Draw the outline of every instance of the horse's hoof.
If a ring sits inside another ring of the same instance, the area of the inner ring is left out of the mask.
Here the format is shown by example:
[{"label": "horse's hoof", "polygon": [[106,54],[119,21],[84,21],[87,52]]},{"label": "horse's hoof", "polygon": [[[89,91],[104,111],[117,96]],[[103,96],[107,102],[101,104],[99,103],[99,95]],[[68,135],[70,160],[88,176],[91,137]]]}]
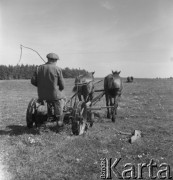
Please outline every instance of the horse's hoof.
[{"label": "horse's hoof", "polygon": [[110,119],[111,118],[110,115],[107,115],[107,118]]},{"label": "horse's hoof", "polygon": [[115,119],[117,118],[113,117],[112,118],[112,122],[115,122]]}]

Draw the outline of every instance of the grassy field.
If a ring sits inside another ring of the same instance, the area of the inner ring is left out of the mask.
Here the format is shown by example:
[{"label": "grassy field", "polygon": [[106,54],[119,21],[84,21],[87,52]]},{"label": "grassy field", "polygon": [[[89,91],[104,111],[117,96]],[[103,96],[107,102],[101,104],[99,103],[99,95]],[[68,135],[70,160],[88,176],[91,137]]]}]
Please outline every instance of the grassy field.
[{"label": "grassy field", "polygon": [[[169,164],[172,176],[173,166],[173,79],[137,79],[132,83],[124,83],[123,93],[119,105],[117,118],[115,124],[106,118],[106,110],[97,111],[95,118],[95,122],[92,128],[90,128],[85,136],[72,136],[70,125],[66,125],[63,131],[56,133],[53,128],[48,128],[46,132],[42,131],[40,132],[33,129],[29,130],[26,127],[26,122],[25,118],[27,106],[32,97],[37,97],[36,88],[32,86],[28,80],[16,80],[0,81],[0,153],[0,179],[8,179],[23,180],[27,179],[36,180],[47,179],[62,180],[100,180],[100,158],[122,158],[117,169],[122,170],[125,163],[132,163],[136,167],[138,163],[149,163],[152,158],[158,164],[165,163]],[[127,132],[131,132],[136,129],[142,131],[143,135],[140,141],[130,144],[127,140],[126,136],[120,135],[116,133],[116,129]],[[67,97],[71,97],[72,93],[73,79],[66,79],[66,85],[65,92]],[[148,170],[144,168],[143,173],[144,179],[149,179],[148,174]],[[105,105],[104,97],[97,105]],[[102,89],[103,84],[97,84],[96,89]],[[118,178],[113,175],[113,180]],[[156,175],[157,169],[154,170]]]}]

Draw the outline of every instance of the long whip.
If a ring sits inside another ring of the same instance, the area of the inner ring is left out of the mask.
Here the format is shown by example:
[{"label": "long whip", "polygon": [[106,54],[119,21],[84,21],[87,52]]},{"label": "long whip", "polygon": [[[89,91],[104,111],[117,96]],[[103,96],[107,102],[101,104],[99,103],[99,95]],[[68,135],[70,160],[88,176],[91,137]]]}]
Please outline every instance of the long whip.
[{"label": "long whip", "polygon": [[24,48],[29,49],[37,53],[42,60],[46,63],[46,62],[37,51],[29,47],[28,47],[21,45],[20,44],[21,51],[19,60],[17,64],[17,66],[20,62],[22,57],[22,48]]}]

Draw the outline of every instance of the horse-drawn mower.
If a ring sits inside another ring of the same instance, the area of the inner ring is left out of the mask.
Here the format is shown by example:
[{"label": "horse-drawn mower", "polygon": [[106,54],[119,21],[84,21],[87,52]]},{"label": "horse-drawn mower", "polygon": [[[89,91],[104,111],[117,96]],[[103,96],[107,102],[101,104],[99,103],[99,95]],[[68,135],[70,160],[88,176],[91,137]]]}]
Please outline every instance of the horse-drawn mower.
[{"label": "horse-drawn mower", "polygon": [[[91,100],[86,102],[84,101],[79,101],[77,97],[78,97],[78,92],[75,93],[69,100],[63,99],[60,100],[63,101],[64,105],[63,112],[63,118],[64,122],[72,124],[71,125],[71,129],[73,134],[76,135],[81,135],[85,133],[88,129],[88,128],[93,126],[94,118],[94,111],[96,110],[100,110],[106,108],[112,109],[111,110],[111,115],[115,114],[116,108],[117,108],[115,103],[113,106],[95,106],[105,94],[105,90],[95,90],[95,92],[101,92]],[[55,122],[56,120],[55,116],[54,115],[54,107],[53,102],[40,101],[36,98],[32,98],[28,105],[27,111],[26,114],[26,119],[27,127],[32,128],[35,124],[35,127],[39,127],[42,124],[48,122]],[[118,130],[114,128],[117,134],[120,134],[129,136],[129,142],[133,143],[134,142],[141,138],[141,131],[137,130],[136,130],[131,133],[123,132]],[[114,123],[113,119],[112,120]]]},{"label": "horse-drawn mower", "polygon": [[[78,135],[82,134],[87,130],[88,126],[92,126],[92,117],[91,112],[87,111],[87,106],[85,102],[81,101],[77,101],[71,106],[67,101],[66,104],[63,110],[63,116],[64,121],[67,120],[72,126],[72,132],[74,135]],[[50,122],[54,122],[57,120],[56,119],[54,115],[54,108],[53,103],[48,102],[44,101],[40,101],[37,99],[32,98],[28,105],[28,106],[26,114],[26,120],[27,126],[28,128],[32,128],[35,124],[35,127],[38,127],[44,123]]]},{"label": "horse-drawn mower", "polygon": [[[94,106],[104,95],[105,94],[104,90],[97,90],[94,92],[100,92],[99,95],[98,95],[91,100],[86,102],[84,101],[79,101],[77,97],[78,97],[78,92],[77,92],[68,100],[62,99],[60,100],[64,102],[63,111],[63,118],[65,122],[71,123],[71,127],[73,135],[80,135],[85,133],[89,127],[92,127],[94,120],[94,110],[99,110],[103,108],[108,108],[107,106],[102,107]],[[55,122],[56,120],[55,116],[54,115],[54,109],[53,102],[41,101],[40,100],[36,98],[32,98],[28,105],[27,111],[26,114],[26,119],[27,127],[30,128],[35,127],[33,126],[38,127],[42,124],[48,122]],[[110,106],[109,108],[114,108],[114,106]]]},{"label": "horse-drawn mower", "polygon": [[[67,101],[63,100],[65,99],[60,99],[65,103],[64,105],[63,112],[64,120],[67,119],[70,123],[71,121],[72,129],[72,133],[75,135],[80,135],[86,132],[88,128],[88,127],[93,125],[94,115],[93,111],[96,110],[100,110],[103,108],[107,108],[108,112],[107,113],[107,117],[109,118],[111,117],[112,121],[115,122],[115,118],[116,112],[118,105],[115,101],[115,96],[114,99],[114,104],[110,98],[108,101],[108,96],[106,89],[108,88],[110,92],[112,92],[116,91],[116,92],[113,96],[117,95],[117,90],[120,91],[122,90],[122,82],[120,76],[119,78],[120,70],[119,72],[115,71],[114,73],[112,70],[112,74],[108,75],[104,80],[109,81],[111,82],[105,83],[104,84],[104,90],[98,90],[94,92],[101,92],[99,95],[94,98],[93,97],[93,93],[88,96],[84,97],[84,101],[78,100],[77,101],[77,96],[79,98],[81,94],[77,92]],[[32,98],[29,103],[28,106],[26,114],[26,119],[27,127],[31,129],[34,125],[37,127],[41,124],[42,124],[48,121],[53,122],[51,121],[56,121],[56,119],[54,115],[54,102],[38,101],[40,100],[36,98]],[[92,72],[89,76],[80,76],[75,80],[77,84],[77,90],[80,85],[87,85],[91,83],[91,85],[101,82],[103,80],[93,83],[94,79],[93,74],[96,72]],[[98,107],[93,107],[105,94],[106,100],[106,106]],[[132,142],[140,137],[141,137],[141,132],[137,130],[133,132],[135,133],[130,134],[134,138],[130,140]],[[31,50],[37,53],[41,59],[45,62],[45,61],[40,55],[38,52],[31,48],[20,45],[21,51],[20,58],[18,64],[20,63],[22,55],[22,48],[26,48]],[[112,91],[112,87],[109,87],[109,85],[113,85],[113,91]],[[94,86],[92,86],[90,90],[94,89]],[[110,115],[109,110],[111,110],[111,116]],[[122,95],[121,94],[120,92],[118,96]],[[110,106],[109,104],[109,100],[110,100]],[[89,82],[87,80],[88,78]],[[116,131],[119,132],[121,131]]]}]

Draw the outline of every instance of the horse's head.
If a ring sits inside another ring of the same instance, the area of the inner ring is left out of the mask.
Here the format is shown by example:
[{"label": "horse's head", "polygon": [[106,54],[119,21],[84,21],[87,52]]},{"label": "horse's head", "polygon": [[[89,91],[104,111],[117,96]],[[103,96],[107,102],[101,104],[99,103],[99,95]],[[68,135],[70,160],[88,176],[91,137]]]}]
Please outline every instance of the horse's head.
[{"label": "horse's head", "polygon": [[75,79],[75,85],[73,89],[73,92],[77,91],[77,89],[81,89],[82,86],[86,86],[86,84],[89,90],[87,91],[92,91],[89,89],[93,89],[93,87],[94,75],[95,71],[93,72],[87,72],[86,74],[82,75],[78,75]]},{"label": "horse's head", "polygon": [[117,72],[119,71],[112,71],[112,74],[115,76],[120,76],[118,75],[122,72],[121,71]]},{"label": "horse's head", "polygon": [[88,83],[90,83],[88,82],[94,81],[94,73],[96,72],[87,72],[86,74],[78,76],[76,80],[76,82],[85,83],[83,84]]},{"label": "horse's head", "polygon": [[82,76],[87,77],[94,77],[95,71],[93,72],[88,72],[84,75]]},{"label": "horse's head", "polygon": [[88,73],[89,75],[89,77],[91,77],[93,82],[94,78],[95,71],[92,72]]},{"label": "horse's head", "polygon": [[122,84],[122,83],[121,79],[119,75],[121,71],[112,71],[112,73],[109,77],[108,83],[108,87],[111,89],[117,89],[121,88]]}]

